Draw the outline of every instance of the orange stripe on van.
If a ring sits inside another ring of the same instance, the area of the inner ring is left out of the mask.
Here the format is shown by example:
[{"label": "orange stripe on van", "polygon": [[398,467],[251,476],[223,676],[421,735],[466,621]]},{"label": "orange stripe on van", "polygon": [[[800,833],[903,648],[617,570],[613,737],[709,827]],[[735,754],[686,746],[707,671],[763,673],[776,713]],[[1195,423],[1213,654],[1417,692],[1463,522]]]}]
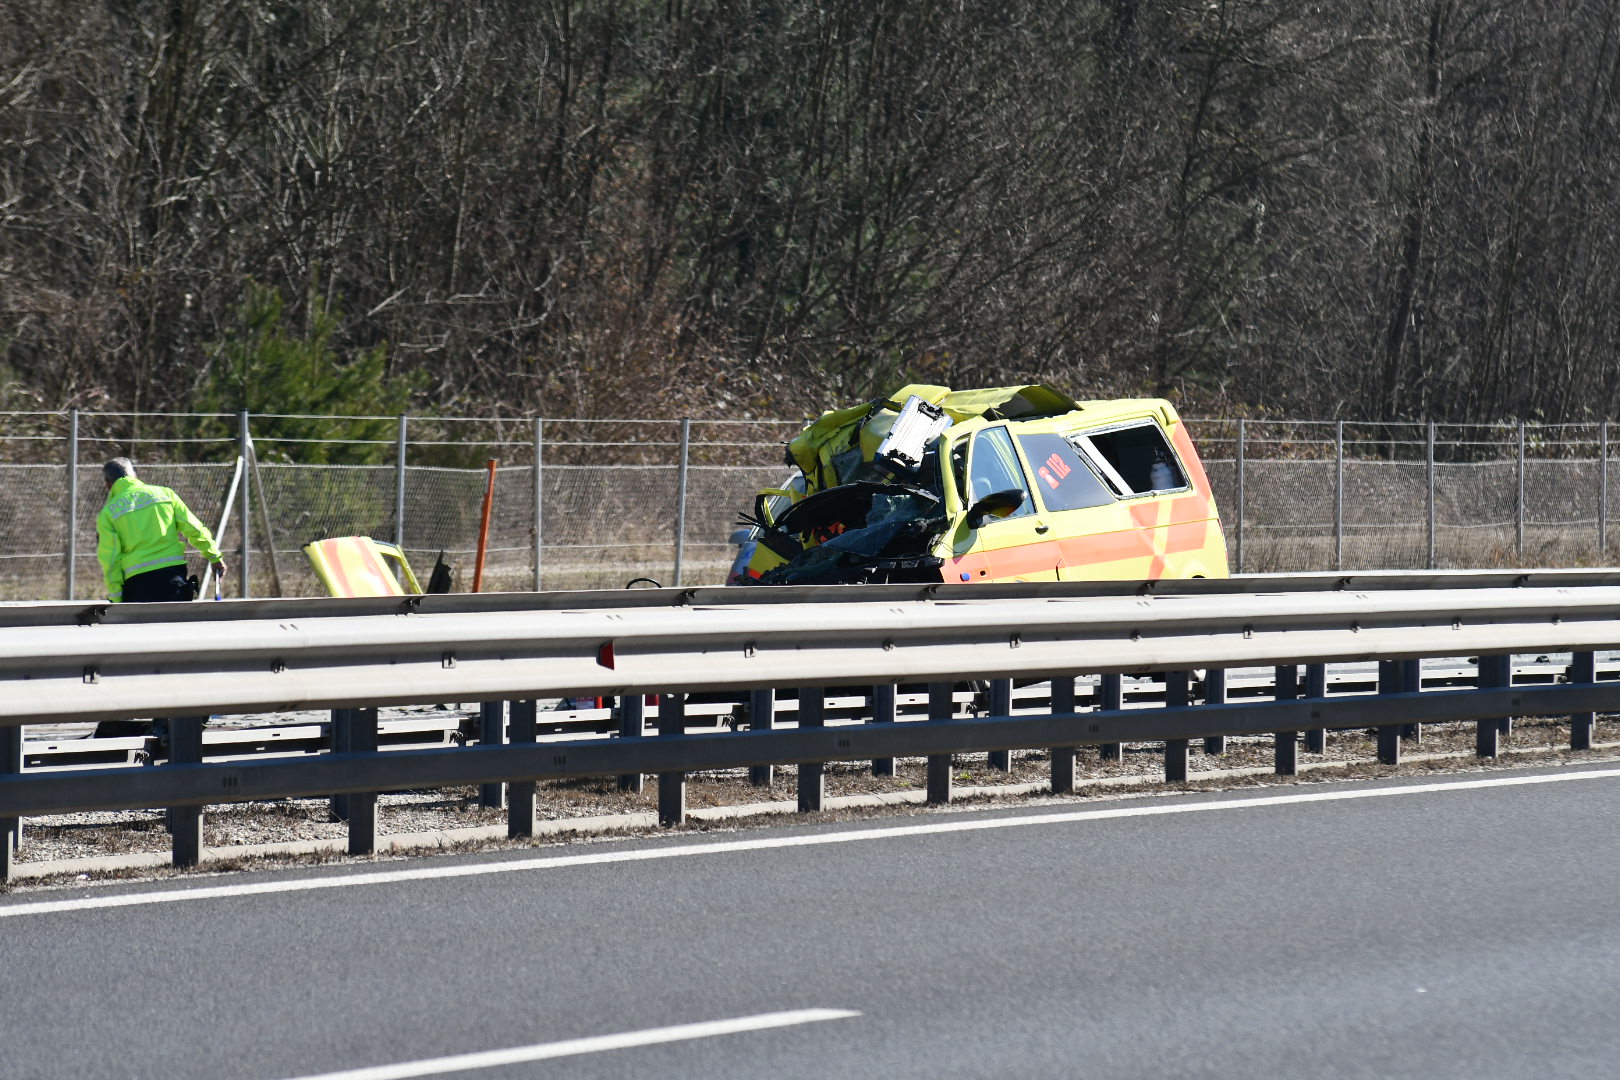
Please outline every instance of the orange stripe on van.
[{"label": "orange stripe on van", "polygon": [[1044,541],[991,551],[972,552],[959,558],[948,559],[942,569],[944,581],[954,583],[1003,581],[1026,577],[1050,577],[1057,569],[1059,556],[1058,541]]},{"label": "orange stripe on van", "polygon": [[1155,579],[1164,576],[1169,555],[1202,550],[1209,538],[1212,520],[1204,519],[1155,527],[1151,523],[1136,529],[1069,538],[1059,541],[1064,563],[1069,568],[1098,567],[1112,563],[1120,577]]}]

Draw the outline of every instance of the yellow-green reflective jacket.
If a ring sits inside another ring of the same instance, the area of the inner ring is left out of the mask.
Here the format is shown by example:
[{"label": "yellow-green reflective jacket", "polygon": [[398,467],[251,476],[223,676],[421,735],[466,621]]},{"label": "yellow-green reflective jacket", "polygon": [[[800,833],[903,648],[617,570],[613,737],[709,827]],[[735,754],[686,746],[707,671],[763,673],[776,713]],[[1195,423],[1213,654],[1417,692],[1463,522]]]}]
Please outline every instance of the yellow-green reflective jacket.
[{"label": "yellow-green reflective jacket", "polygon": [[141,573],[185,563],[185,547],[182,536],[213,563],[222,558],[210,531],[192,513],[172,489],[144,483],[132,477],[122,477],[112,485],[107,500],[97,517],[98,557],[102,567],[110,601],[121,601],[125,579]]}]

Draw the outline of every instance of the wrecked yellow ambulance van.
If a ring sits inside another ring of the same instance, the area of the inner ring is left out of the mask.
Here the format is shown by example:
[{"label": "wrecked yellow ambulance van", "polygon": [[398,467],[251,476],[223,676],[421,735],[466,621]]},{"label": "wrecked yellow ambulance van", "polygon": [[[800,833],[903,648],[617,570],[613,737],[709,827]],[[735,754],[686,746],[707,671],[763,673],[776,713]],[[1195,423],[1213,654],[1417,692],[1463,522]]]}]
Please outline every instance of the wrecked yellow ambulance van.
[{"label": "wrecked yellow ambulance van", "polygon": [[932,385],[904,386],[890,398],[824,414],[788,445],[788,459],[797,471],[789,485],[760,492],[746,524],[755,547],[745,569],[734,576],[739,584],[784,584],[1146,579],[1227,576],[1225,540],[1209,484],[1186,428],[1169,402],[1157,398],[1076,402],[1047,385],[1034,385],[959,391]]}]

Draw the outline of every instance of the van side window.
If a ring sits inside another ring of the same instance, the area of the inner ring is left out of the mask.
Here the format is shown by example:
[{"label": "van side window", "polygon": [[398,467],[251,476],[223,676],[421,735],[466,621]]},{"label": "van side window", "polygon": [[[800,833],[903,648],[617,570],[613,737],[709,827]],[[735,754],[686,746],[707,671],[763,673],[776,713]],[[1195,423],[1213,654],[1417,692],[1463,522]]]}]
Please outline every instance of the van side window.
[{"label": "van side window", "polygon": [[1009,490],[1022,490],[1026,496],[1017,510],[1006,516],[1018,517],[1033,513],[1035,508],[1011,439],[1005,427],[988,428],[974,436],[970,463],[968,504],[972,504],[989,494]]},{"label": "van side window", "polygon": [[1118,495],[1128,496],[1185,488],[1188,482],[1176,456],[1156,424],[1149,422],[1109,431],[1069,435],[1067,439],[1097,470]]},{"label": "van side window", "polygon": [[1046,508],[1053,512],[1086,508],[1109,504],[1115,500],[1109,488],[1069,441],[1057,434],[1019,434],[1017,438],[1027,460],[1035,472],[1035,485]]}]

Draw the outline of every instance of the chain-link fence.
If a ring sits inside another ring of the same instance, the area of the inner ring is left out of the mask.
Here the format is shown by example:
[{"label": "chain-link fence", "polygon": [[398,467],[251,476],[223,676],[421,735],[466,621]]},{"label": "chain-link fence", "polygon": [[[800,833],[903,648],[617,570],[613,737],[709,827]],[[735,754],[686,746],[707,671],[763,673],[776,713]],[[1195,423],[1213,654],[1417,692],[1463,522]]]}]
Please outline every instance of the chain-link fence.
[{"label": "chain-link fence", "polygon": [[[221,538],[233,566],[230,595],[317,595],[321,590],[301,549],[310,539],[364,534],[403,545],[422,580],[442,551],[459,591],[471,588],[490,461],[496,462],[483,583],[485,590],[619,587],[637,576],[687,585],[721,583],[734,552],[726,540],[756,490],[784,480],[783,447],[804,421],[502,420],[429,417],[330,417],[106,413],[0,413],[0,491],[11,511],[0,520],[0,596],[7,599],[98,598],[104,591],[95,551],[95,516],[105,497],[99,463],[120,453],[136,459],[145,480],[173,487]],[[1464,426],[1203,419],[1188,421],[1221,506],[1234,571],[1600,564],[1609,561],[1609,425]],[[236,465],[250,446],[257,469]]]},{"label": "chain-link fence", "polygon": [[1232,566],[1249,572],[1283,571],[1597,565],[1609,562],[1611,537],[1611,456],[1609,423],[1546,425],[1514,423],[1491,425],[1202,420],[1189,423],[1223,512]]}]

